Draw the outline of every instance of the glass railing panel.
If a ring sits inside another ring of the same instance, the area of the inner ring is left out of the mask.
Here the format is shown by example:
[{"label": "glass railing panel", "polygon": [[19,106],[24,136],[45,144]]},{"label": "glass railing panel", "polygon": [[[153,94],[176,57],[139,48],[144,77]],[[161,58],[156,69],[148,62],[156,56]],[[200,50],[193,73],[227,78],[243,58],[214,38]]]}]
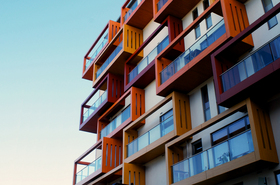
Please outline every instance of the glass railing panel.
[{"label": "glass railing panel", "polygon": [[100,75],[106,68],[116,56],[122,49],[123,48],[123,44],[122,43],[124,42],[121,42],[113,52],[108,58],[101,66],[97,71],[96,74],[96,80]]},{"label": "glass railing panel", "polygon": [[165,4],[168,0],[160,0],[157,4],[157,11],[159,11]]},{"label": "glass railing panel", "polygon": [[104,92],[93,104],[83,115],[83,122],[99,107],[107,98],[107,91],[104,91]]},{"label": "glass railing panel", "polygon": [[112,132],[119,126],[124,122],[130,117],[130,106],[129,106],[120,114],[104,128],[101,131],[101,135],[100,139],[107,136],[108,135]]},{"label": "glass railing panel", "polygon": [[218,166],[248,154],[254,151],[253,141],[250,129],[249,131],[243,133],[218,145],[215,146],[205,151],[194,156],[177,163],[172,166],[173,179],[173,183],[180,181],[187,178]]},{"label": "glass railing panel", "polygon": [[100,156],[99,158],[95,160],[90,164],[82,169],[82,170],[77,173],[76,174],[76,183],[80,182],[81,181],[85,178],[88,177],[88,176],[96,171],[101,168],[101,159],[102,159]]},{"label": "glass railing panel", "polygon": [[130,9],[126,14],[124,17],[124,21],[126,21],[130,16],[136,8],[140,3],[142,0],[136,0],[133,5],[132,5]]},{"label": "glass railing panel", "polygon": [[152,62],[155,58],[169,43],[169,38],[168,36],[164,38],[160,44],[156,47],[143,59],[138,64],[129,74],[128,77],[128,82],[130,82],[144,69]]},{"label": "glass railing panel", "polygon": [[161,84],[168,80],[168,79],[181,69],[192,60],[219,38],[226,32],[224,22],[224,20],[222,20],[213,27],[205,34],[199,38],[196,42],[183,53],[178,57],[164,69],[160,72],[161,80]]},{"label": "glass railing panel", "polygon": [[150,130],[127,145],[128,153],[128,157],[145,147],[147,146],[158,139],[162,137],[170,132],[174,130],[173,115],[171,116]]},{"label": "glass railing panel", "polygon": [[91,56],[89,60],[86,61],[85,70],[87,69],[92,62],[98,55],[103,48],[107,43],[108,41],[108,31],[107,31],[103,34],[105,35],[103,40],[98,47],[94,50],[93,51]]},{"label": "glass railing panel", "polygon": [[237,64],[227,71],[222,74],[221,77],[224,92],[246,79],[271,63],[280,57],[280,37],[278,37],[271,42],[267,44]]}]

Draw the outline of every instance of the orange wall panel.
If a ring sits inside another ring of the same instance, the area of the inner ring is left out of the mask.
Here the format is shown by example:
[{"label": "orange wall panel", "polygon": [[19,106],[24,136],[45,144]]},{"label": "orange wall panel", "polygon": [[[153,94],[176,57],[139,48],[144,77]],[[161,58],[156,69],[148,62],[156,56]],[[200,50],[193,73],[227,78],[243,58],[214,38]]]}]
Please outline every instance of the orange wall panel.
[{"label": "orange wall panel", "polygon": [[[169,43],[170,43],[183,31],[182,20],[174,17],[172,16],[168,16],[167,20],[168,24]],[[184,39],[180,40],[178,44],[174,46],[174,48],[173,49],[183,52],[185,51],[184,44],[184,40],[182,40]]]},{"label": "orange wall panel", "polygon": [[133,183],[133,185],[145,185],[145,171],[144,167],[140,166],[134,164],[124,163],[123,170],[123,184],[129,184]]},{"label": "orange wall panel", "polygon": [[[140,46],[143,42],[143,31],[141,30],[128,25],[124,25],[123,28],[123,47],[124,51],[128,52],[129,53],[134,53]],[[143,57],[143,51],[142,51],[137,55]]]},{"label": "orange wall panel", "polygon": [[[131,113],[132,121],[136,120],[139,117],[145,112],[145,91],[142,89],[140,89],[133,87],[131,89]],[[144,121],[143,122],[144,124]]]}]

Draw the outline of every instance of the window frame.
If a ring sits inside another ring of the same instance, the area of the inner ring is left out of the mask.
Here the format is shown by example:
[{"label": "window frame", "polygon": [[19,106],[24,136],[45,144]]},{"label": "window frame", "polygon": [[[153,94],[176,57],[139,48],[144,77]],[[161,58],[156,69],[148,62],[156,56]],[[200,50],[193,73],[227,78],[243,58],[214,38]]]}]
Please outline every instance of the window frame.
[{"label": "window frame", "polygon": [[[269,11],[270,9],[274,7],[274,6],[271,0],[261,0],[263,8],[265,13]],[[278,23],[277,17],[276,16],[272,17],[269,21],[268,19],[267,23],[269,30],[276,26]],[[267,9],[266,10],[265,1],[269,1],[269,3],[271,6],[271,8]],[[273,19],[275,19],[275,21],[276,21],[274,25],[270,25],[270,21]]]}]

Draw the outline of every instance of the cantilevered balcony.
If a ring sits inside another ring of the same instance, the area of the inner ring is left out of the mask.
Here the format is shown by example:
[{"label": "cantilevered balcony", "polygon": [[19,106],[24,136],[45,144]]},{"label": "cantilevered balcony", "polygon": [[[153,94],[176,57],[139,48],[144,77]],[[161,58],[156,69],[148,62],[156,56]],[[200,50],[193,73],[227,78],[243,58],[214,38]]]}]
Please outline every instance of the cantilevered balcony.
[{"label": "cantilevered balcony", "polygon": [[[141,88],[145,88],[149,84],[155,79],[155,59],[159,53],[161,53],[167,46],[171,42],[183,31],[182,25],[182,21],[180,19],[170,16],[168,16],[163,23],[160,24],[154,31],[133,54],[129,58],[125,63],[125,68],[124,72],[125,74],[125,90],[133,86]],[[176,56],[184,51],[184,41],[180,41],[177,45],[172,48],[166,57],[171,57]],[[140,60],[134,60],[134,56],[143,51],[146,47],[155,49],[149,50],[148,54],[146,55],[144,59]],[[161,34],[165,31],[168,31],[167,37],[166,35],[163,40],[153,40],[159,38],[158,35],[162,38]],[[158,43],[157,45],[154,43]]]},{"label": "cantilevered balcony", "polygon": [[92,80],[93,76],[93,65],[95,61],[101,54],[106,47],[111,41],[115,35],[116,35],[120,28],[120,23],[116,22],[110,20],[91,47],[87,53],[84,58],[83,69],[83,78],[85,79]]},{"label": "cantilevered balcony", "polygon": [[145,147],[146,147],[152,143],[157,140],[174,130],[173,117],[173,115],[171,115],[166,119],[164,120],[159,124],[147,132],[131,142],[127,146],[127,150],[128,154],[127,155],[128,157],[132,155]]},{"label": "cantilevered balcony", "polygon": [[121,24],[127,24],[135,27],[140,29],[144,29],[145,26],[152,20],[153,16],[153,4],[152,0],[127,0],[122,7],[121,16]]},{"label": "cantilevered balcony", "polygon": [[[118,138],[122,138],[123,130],[123,129],[133,121],[135,120],[145,112],[145,92],[143,89],[139,89],[134,87],[132,87],[122,95],[107,111],[102,114],[98,120],[98,132],[97,136],[98,140],[102,139],[103,137]],[[119,105],[125,102],[131,102],[128,104],[123,108]],[[144,121],[142,121],[142,124],[144,124]]]},{"label": "cantilevered balcony", "polygon": [[[73,185],[77,184],[78,185],[86,184],[99,178],[104,174],[110,172],[111,170],[118,169],[111,178],[112,181],[118,178],[123,174],[119,171],[119,167],[122,163],[122,140],[115,139],[109,138],[104,138],[100,140],[90,148],[75,161],[74,168],[74,176]],[[84,167],[78,171],[78,168],[82,165]],[[84,162],[89,161],[91,162]]]},{"label": "cantilevered balcony", "polygon": [[[157,56],[155,64],[156,64],[156,76],[157,94],[163,96],[167,95],[174,90],[187,93],[189,92],[209,78],[213,75],[210,55],[225,43],[243,30],[249,25],[245,5],[235,0],[224,1],[226,0],[216,0],[197,18],[186,28]],[[195,35],[195,30],[197,26],[201,25],[210,14],[213,18],[213,26],[211,27],[203,34],[194,41]],[[253,43],[251,35],[242,40],[234,50],[240,50],[240,48],[247,50],[253,47]],[[170,57],[170,53],[175,46],[183,39],[187,45],[185,51],[179,54]],[[231,8],[235,8],[239,10],[233,12],[234,16],[238,17],[238,19],[233,19]],[[242,24],[239,24],[241,20]]]},{"label": "cantilevered balcony", "polygon": [[128,83],[132,81],[136,76],[150,64],[155,58],[169,43],[169,37],[167,36],[160,42],[158,46],[153,49],[146,57],[141,60],[138,64],[128,75]]},{"label": "cantilevered balcony", "polygon": [[[278,164],[278,157],[270,121],[268,114],[264,109],[256,104],[250,99],[246,99],[209,120],[166,144],[165,148],[166,154],[166,169],[168,169],[168,184],[180,185],[187,184],[213,185],[250,173],[255,172],[255,169],[264,168]],[[198,138],[203,138],[199,147],[195,150],[193,143],[194,137],[196,142]],[[211,143],[207,140],[211,138]],[[209,137],[204,137],[208,135],[209,133]]]},{"label": "cantilevered balcony", "polygon": [[[124,142],[125,146],[124,151],[124,162],[131,163],[140,164],[144,164],[149,161],[163,154],[164,152],[164,146],[167,142],[176,137],[190,130],[191,130],[191,122],[188,96],[177,92],[172,93],[141,116],[124,129]],[[151,127],[147,132],[141,133],[146,127]],[[141,122],[145,119],[145,125]]]},{"label": "cantilevered balcony", "polygon": [[[117,76],[109,73],[97,87],[89,96],[84,102],[81,107],[81,111],[80,130],[96,133],[97,129],[97,120],[101,114],[107,110],[118,98],[122,96],[123,92],[123,80],[121,76]],[[121,107],[125,105],[122,101],[119,106]]]},{"label": "cantilevered balcony", "polygon": [[278,4],[250,25],[247,29],[243,31],[219,49],[211,56],[217,103],[228,107],[233,105],[236,101],[240,101],[250,96],[256,99],[260,99],[263,101],[267,101],[269,97],[273,96],[276,93],[280,93],[280,87],[275,84],[275,79],[279,79],[280,75],[279,71],[280,67],[280,37],[277,32],[273,39],[273,35],[268,35],[272,39],[258,48],[254,48],[254,50],[250,52],[243,48],[239,48],[239,50],[234,50],[243,39],[255,32],[261,32],[263,26],[269,20],[280,12],[280,2]]},{"label": "cantilevered balcony", "polygon": [[226,33],[225,27],[224,20],[221,20],[206,33],[202,36],[191,46],[183,53],[178,57],[163,70],[162,70],[160,74],[161,84],[162,84],[170,78],[177,72],[181,69],[191,61],[214,42],[220,38],[220,37]]},{"label": "cantilevered balcony", "polygon": [[[107,73],[111,73],[117,75],[124,75],[124,63],[131,55],[141,45],[143,41],[143,37],[142,30],[127,25],[123,25],[123,26],[120,30],[114,37],[97,59],[95,60],[93,70],[93,88],[95,88],[106,75]],[[143,55],[142,52],[135,56],[135,60],[141,60]]]}]

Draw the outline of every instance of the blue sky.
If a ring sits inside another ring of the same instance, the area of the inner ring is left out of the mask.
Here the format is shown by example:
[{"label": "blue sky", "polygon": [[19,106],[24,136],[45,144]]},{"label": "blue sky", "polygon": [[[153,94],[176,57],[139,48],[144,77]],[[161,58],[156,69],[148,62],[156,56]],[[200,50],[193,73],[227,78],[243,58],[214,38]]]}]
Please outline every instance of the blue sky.
[{"label": "blue sky", "polygon": [[83,58],[86,53],[109,20],[116,20],[120,15],[121,7],[125,1],[121,0],[39,0],[0,0],[0,125],[0,184],[11,185],[56,185],[71,184],[73,176],[73,161],[95,143],[95,135],[78,130],[80,111],[80,105],[92,91],[91,82],[81,78]]}]

